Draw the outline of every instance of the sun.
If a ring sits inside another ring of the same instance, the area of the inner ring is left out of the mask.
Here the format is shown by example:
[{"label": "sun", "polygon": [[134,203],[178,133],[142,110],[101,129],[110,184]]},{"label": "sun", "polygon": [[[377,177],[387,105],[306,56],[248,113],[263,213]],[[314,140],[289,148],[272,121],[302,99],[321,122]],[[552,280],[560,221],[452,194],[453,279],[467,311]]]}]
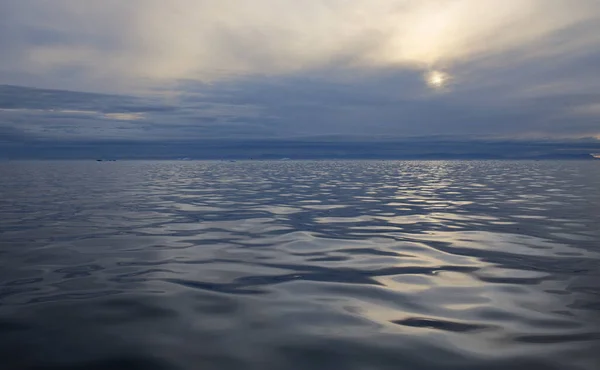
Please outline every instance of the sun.
[{"label": "sun", "polygon": [[450,76],[446,73],[438,70],[434,70],[429,72],[425,75],[425,79],[428,85],[433,88],[436,89],[440,89],[446,86],[448,82]]}]

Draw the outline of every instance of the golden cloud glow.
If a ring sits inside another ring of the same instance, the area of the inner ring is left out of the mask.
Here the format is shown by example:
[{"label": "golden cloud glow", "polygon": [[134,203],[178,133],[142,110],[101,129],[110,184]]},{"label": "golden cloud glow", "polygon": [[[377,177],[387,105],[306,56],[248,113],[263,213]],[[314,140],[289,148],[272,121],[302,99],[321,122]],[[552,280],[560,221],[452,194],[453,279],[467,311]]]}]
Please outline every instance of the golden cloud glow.
[{"label": "golden cloud glow", "polygon": [[431,87],[435,89],[440,89],[446,86],[450,78],[448,74],[444,72],[438,70],[434,70],[429,72],[425,76],[427,84]]},{"label": "golden cloud glow", "polygon": [[144,114],[140,113],[107,113],[103,115],[105,118],[113,120],[128,121],[135,121],[140,120],[144,118]]}]

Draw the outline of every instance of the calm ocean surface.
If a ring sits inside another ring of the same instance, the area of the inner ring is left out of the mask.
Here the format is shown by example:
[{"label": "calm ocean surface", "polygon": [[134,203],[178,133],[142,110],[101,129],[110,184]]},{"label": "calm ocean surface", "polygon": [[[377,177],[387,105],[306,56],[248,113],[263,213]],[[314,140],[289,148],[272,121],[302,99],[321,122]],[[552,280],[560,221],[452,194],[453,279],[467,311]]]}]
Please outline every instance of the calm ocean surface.
[{"label": "calm ocean surface", "polygon": [[570,161],[424,161],[142,162],[0,162],[0,370],[25,369],[344,369],[600,369],[600,162]]}]

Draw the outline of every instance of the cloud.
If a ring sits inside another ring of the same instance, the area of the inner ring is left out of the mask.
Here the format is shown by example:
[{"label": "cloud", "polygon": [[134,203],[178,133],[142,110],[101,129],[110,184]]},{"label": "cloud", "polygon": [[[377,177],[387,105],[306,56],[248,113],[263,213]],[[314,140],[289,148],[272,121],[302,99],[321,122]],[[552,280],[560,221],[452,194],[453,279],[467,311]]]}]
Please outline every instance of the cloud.
[{"label": "cloud", "polygon": [[[166,104],[163,99],[118,95],[83,93],[68,91],[40,89],[0,85],[0,128],[5,127],[13,137],[15,132],[21,137],[48,139],[122,139],[145,140],[162,139],[166,140],[248,135],[270,135],[261,128],[268,119],[258,107],[246,103],[234,104],[230,103],[203,101],[201,97],[182,99]],[[0,129],[0,140],[3,133]]]},{"label": "cloud", "polygon": [[144,114],[142,113],[108,113],[104,114],[104,118],[122,121],[135,121],[144,119]]},{"label": "cloud", "polygon": [[509,51],[519,51],[519,58],[555,55],[600,43],[592,32],[581,32],[567,43],[554,39],[559,33],[583,27],[599,19],[600,5],[596,0],[307,0],[259,0],[242,2],[235,0],[133,0],[125,1],[63,0],[23,2],[18,0],[2,0],[4,19],[2,46],[13,52],[12,68],[39,74],[79,73],[97,81],[108,78],[117,85],[128,81],[174,81],[185,79],[212,81],[249,75],[272,75],[296,73],[322,68],[427,68],[453,65]]},{"label": "cloud", "polygon": [[65,109],[38,109],[16,108],[12,108],[4,109],[0,108],[0,114],[5,113],[16,113],[21,116],[26,115],[58,116],[64,117],[67,116],[88,116],[100,118],[105,118],[110,120],[129,121],[136,121],[144,118],[144,113],[115,113],[117,112],[109,113],[104,113],[96,111],[75,110]]},{"label": "cloud", "polygon": [[600,102],[596,102],[591,104],[578,106],[573,109],[574,113],[586,116],[591,116],[593,117],[600,118]]},{"label": "cloud", "polygon": [[[0,85],[0,129],[0,136],[50,138],[164,140],[222,138],[282,138],[339,135],[371,137],[400,137],[419,136],[567,138],[600,137],[596,111],[600,95],[600,38],[600,2],[596,0],[229,0],[127,0],[0,0],[0,84],[31,86],[37,89]],[[428,87],[423,77],[436,70],[447,73],[449,85],[442,89]],[[105,92],[91,94],[78,91]]]}]

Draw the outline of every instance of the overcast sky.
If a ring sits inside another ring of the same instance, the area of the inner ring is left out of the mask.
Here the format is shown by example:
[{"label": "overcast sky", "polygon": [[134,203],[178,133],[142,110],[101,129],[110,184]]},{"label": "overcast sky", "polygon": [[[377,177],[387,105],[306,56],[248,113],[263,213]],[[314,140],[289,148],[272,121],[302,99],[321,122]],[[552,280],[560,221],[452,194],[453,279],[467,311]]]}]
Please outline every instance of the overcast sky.
[{"label": "overcast sky", "polygon": [[52,140],[164,140],[220,138],[291,138],[329,135],[387,139],[434,135],[468,139],[486,138],[551,139],[600,138],[600,0],[109,0],[0,0],[0,91],[0,139],[25,137]]}]

